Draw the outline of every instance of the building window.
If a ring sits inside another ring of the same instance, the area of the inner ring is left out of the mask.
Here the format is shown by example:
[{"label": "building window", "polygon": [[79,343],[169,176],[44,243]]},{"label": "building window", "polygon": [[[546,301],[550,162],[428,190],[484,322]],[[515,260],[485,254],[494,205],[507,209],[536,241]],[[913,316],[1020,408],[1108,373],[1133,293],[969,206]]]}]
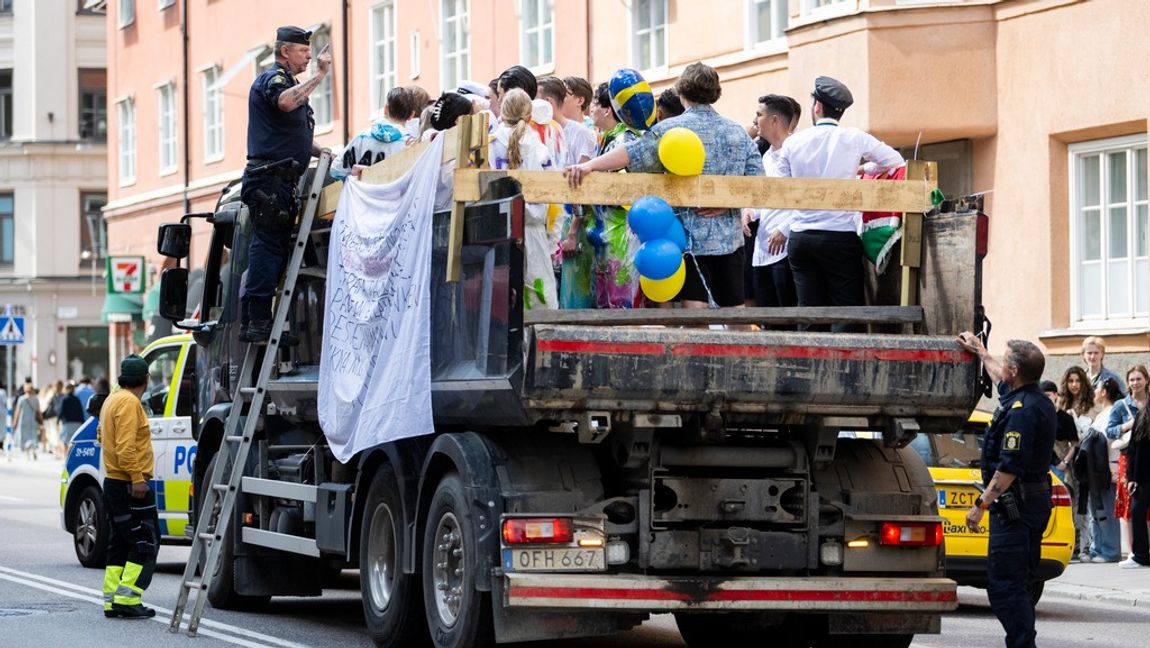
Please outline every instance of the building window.
[{"label": "building window", "polygon": [[371,107],[373,114],[380,110],[385,102],[386,94],[397,85],[396,26],[396,13],[394,3],[390,2],[371,8],[371,41],[372,45],[371,68]]},{"label": "building window", "polygon": [[852,9],[857,0],[802,0],[801,8],[803,15],[829,12],[838,13]]},{"label": "building window", "polygon": [[175,0],[158,0],[158,10],[162,10],[172,6],[175,4]]},{"label": "building window", "polygon": [[14,264],[14,197],[12,193],[0,194],[0,266],[8,266]]},{"label": "building window", "polygon": [[11,139],[13,126],[13,94],[12,69],[0,70],[0,140]]},{"label": "building window", "polygon": [[94,381],[104,378],[111,378],[107,368],[109,355],[109,329],[106,325],[96,327],[68,327],[66,331],[67,364],[71,379],[77,380],[86,375]]},{"label": "building window", "polygon": [[169,82],[158,89],[159,154],[160,174],[173,173],[177,168],[177,128],[176,94],[174,84]]},{"label": "building window", "polygon": [[522,0],[521,28],[522,40],[521,48],[523,64],[532,69],[554,66],[554,13],[553,0]]},{"label": "building window", "polygon": [[77,7],[77,15],[106,15],[106,10],[107,0],[77,0],[78,9]]},{"label": "building window", "polygon": [[[333,73],[326,74],[310,97],[310,104],[314,111],[314,120],[317,127],[331,126],[333,119]],[[326,27],[315,31],[311,39],[313,61],[311,74],[318,74],[318,63],[316,59],[325,46],[329,46],[331,42],[330,32]]]},{"label": "building window", "polygon": [[750,44],[755,45],[772,41],[782,38],[788,22],[788,4],[786,0],[750,0],[749,12]]},{"label": "building window", "polygon": [[1072,302],[1074,323],[1144,321],[1150,313],[1147,255],[1148,212],[1147,189],[1147,141],[1144,135],[1074,145],[1070,148],[1071,180]]},{"label": "building window", "polygon": [[469,74],[469,21],[467,0],[442,0],[442,22],[443,71],[441,88],[456,88]]},{"label": "building window", "polygon": [[122,28],[134,23],[135,17],[135,0],[121,0],[118,4],[118,26]]},{"label": "building window", "polygon": [[0,0],[0,14],[12,14],[12,0]]},{"label": "building window", "polygon": [[81,139],[85,140],[106,141],[107,127],[106,69],[80,69],[78,73],[78,93],[80,102],[79,113],[80,120],[78,133]]},{"label": "building window", "polygon": [[204,128],[204,153],[206,162],[216,161],[224,156],[224,121],[221,88],[215,85],[220,75],[219,67],[211,66],[203,70],[203,106]]},{"label": "building window", "polygon": [[81,193],[81,208],[80,221],[81,243],[80,258],[85,262],[93,262],[106,258],[106,227],[102,211],[107,202],[107,196],[103,193]]},{"label": "building window", "polygon": [[133,183],[136,178],[136,131],[134,99],[128,98],[117,103],[119,127],[119,178],[121,186]]},{"label": "building window", "polygon": [[410,52],[410,75],[413,80],[417,78],[421,75],[420,40],[420,32],[416,30],[411,33]]},{"label": "building window", "polygon": [[641,70],[645,70],[666,66],[666,46],[667,0],[635,0],[632,7],[634,28],[633,55],[633,64]]}]

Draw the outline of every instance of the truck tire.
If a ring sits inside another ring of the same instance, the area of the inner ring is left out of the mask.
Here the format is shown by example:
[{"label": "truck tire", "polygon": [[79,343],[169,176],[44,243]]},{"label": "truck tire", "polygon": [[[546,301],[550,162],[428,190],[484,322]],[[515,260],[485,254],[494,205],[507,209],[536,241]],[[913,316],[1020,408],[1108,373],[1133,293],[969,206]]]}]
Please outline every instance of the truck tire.
[{"label": "truck tire", "polygon": [[376,474],[368,491],[361,530],[359,560],[361,596],[367,630],[376,646],[390,648],[429,646],[430,642],[418,574],[405,574],[402,567],[402,557],[406,552],[405,541],[403,507],[394,470],[390,464],[384,464]]},{"label": "truck tire", "polygon": [[106,564],[109,533],[105,509],[100,489],[94,485],[88,485],[81,491],[74,508],[73,519],[73,536],[75,553],[82,566],[90,568],[104,568]]},{"label": "truck tire", "polygon": [[[270,600],[271,596],[255,596],[243,595],[236,592],[234,567],[235,559],[234,545],[235,525],[234,520],[223,536],[218,564],[207,591],[208,600],[214,608],[224,610],[257,610],[266,606]],[[226,449],[221,449],[213,458],[209,465],[200,485],[197,489],[197,493],[208,493],[211,476],[214,472],[216,462],[226,454]],[[206,511],[206,515],[216,515],[211,511]]]},{"label": "truck tire", "polygon": [[422,556],[423,596],[431,638],[437,648],[485,648],[493,644],[494,636],[490,593],[475,590],[478,540],[461,477],[453,471],[441,479],[432,498],[423,535],[424,539]]},{"label": "truck tire", "polygon": [[714,646],[746,646],[765,645],[765,638],[770,637],[769,645],[773,648],[806,648],[809,644],[800,633],[796,632],[792,624],[784,623],[777,613],[688,613],[676,612],[674,616],[681,636],[689,648],[710,648]]}]

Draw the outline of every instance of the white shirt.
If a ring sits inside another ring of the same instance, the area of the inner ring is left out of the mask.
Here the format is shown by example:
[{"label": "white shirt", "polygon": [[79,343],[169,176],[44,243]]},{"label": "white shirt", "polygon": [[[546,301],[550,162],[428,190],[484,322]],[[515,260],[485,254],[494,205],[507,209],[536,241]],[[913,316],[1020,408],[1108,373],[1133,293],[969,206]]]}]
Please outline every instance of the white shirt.
[{"label": "white shirt", "polygon": [[[839,126],[835,119],[819,119],[815,127],[806,129],[788,137],[781,150],[778,161],[778,169],[780,177],[800,177],[852,179],[858,177],[860,160],[867,160],[863,171],[868,174],[885,172],[903,165],[905,161],[899,153],[870,134],[855,128]],[[859,231],[861,216],[859,212],[816,210],[797,210],[791,222],[790,231]]]},{"label": "white shirt", "polygon": [[580,163],[582,157],[586,156],[588,159],[596,157],[597,151],[597,144],[594,132],[578,121],[568,120],[563,127],[563,136],[567,152],[567,156],[562,166],[565,168],[572,165]]},{"label": "white shirt", "polygon": [[[789,233],[789,223],[796,214],[796,210],[772,209],[760,209],[758,212],[759,228],[757,232],[752,259],[753,266],[759,267],[773,264],[786,258],[787,254],[785,246],[782,251],[776,254],[770,254],[768,250],[768,238],[777,229],[785,234]],[[766,177],[779,177],[778,162],[780,151],[772,147],[763,154],[763,165]]]}]

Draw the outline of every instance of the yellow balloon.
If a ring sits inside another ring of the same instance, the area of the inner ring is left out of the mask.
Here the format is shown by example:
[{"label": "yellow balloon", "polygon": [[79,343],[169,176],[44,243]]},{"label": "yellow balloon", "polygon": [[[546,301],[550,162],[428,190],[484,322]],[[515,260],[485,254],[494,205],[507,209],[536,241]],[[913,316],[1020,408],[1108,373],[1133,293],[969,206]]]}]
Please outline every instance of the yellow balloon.
[{"label": "yellow balloon", "polygon": [[681,176],[694,176],[702,173],[706,154],[701,140],[697,134],[685,127],[677,127],[668,130],[660,138],[658,149],[658,156],[664,167],[673,174]]},{"label": "yellow balloon", "polygon": [[666,302],[676,297],[683,287],[685,281],[686,269],[685,261],[681,261],[679,268],[671,276],[661,280],[651,279],[640,275],[640,283],[643,293],[654,302]]}]

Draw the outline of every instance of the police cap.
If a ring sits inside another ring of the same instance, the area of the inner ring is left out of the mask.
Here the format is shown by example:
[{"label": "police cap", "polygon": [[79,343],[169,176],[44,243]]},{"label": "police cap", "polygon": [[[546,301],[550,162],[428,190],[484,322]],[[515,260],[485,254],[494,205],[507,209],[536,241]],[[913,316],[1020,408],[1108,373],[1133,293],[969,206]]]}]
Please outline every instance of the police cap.
[{"label": "police cap", "polygon": [[844,110],[853,104],[853,96],[847,87],[838,80],[825,76],[818,76],[815,81],[815,86],[811,96],[826,106],[838,110]]},{"label": "police cap", "polygon": [[292,26],[284,26],[278,28],[276,32],[276,41],[280,42],[293,43],[305,45],[310,45],[311,31],[306,31],[298,27]]}]

